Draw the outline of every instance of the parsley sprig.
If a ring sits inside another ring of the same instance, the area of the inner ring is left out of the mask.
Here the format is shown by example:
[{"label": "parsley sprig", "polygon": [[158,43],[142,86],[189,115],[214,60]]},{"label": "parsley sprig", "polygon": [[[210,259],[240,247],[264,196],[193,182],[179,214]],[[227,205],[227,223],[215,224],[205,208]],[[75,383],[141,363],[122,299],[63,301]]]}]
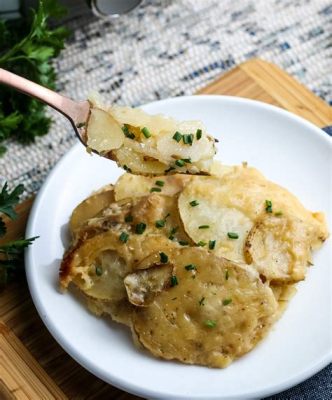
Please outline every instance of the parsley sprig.
[{"label": "parsley sprig", "polygon": [[[28,18],[17,21],[5,21],[0,19],[0,67],[6,69],[51,89],[55,89],[55,71],[51,59],[56,57],[64,46],[64,40],[68,34],[68,30],[61,26],[50,30],[48,23],[49,17],[59,18],[65,14],[65,8],[59,5],[56,0],[40,0],[38,9],[32,12],[32,17],[28,23]],[[0,97],[0,143],[12,136],[22,143],[32,143],[37,136],[47,134],[51,121],[45,114],[45,105],[5,86],[1,86]],[[5,153],[6,147],[0,144],[0,156]]]},{"label": "parsley sprig", "polygon": [[3,288],[7,282],[13,279],[19,268],[23,263],[22,257],[24,249],[28,247],[38,237],[34,237],[26,239],[21,239],[5,242],[1,238],[4,237],[7,231],[6,224],[3,216],[7,216],[9,219],[14,220],[18,217],[14,207],[18,204],[20,196],[24,190],[24,185],[19,185],[9,192],[7,183],[5,183],[2,188],[0,194],[0,248],[0,287]]}]

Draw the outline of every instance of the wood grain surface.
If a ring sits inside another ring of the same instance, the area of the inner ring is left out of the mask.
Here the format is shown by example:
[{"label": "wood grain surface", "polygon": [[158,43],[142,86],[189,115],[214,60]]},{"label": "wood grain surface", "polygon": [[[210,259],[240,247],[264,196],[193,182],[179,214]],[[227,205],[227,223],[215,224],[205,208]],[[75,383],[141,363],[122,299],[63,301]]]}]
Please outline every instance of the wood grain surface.
[{"label": "wood grain surface", "polygon": [[[28,291],[26,281],[23,279],[8,286],[4,292],[0,294],[0,399],[106,399],[131,400],[139,398],[126,393],[101,381],[88,372],[67,355],[52,337],[44,326],[35,309]],[[198,94],[219,94],[244,97],[258,100],[279,106],[305,118],[320,127],[332,125],[332,109],[324,101],[320,99],[294,79],[274,65],[258,59],[255,59],[242,64],[225,74],[205,88],[200,90]],[[19,219],[14,222],[8,222],[8,233],[5,240],[23,237],[26,223],[33,200],[30,199],[18,206]]]}]

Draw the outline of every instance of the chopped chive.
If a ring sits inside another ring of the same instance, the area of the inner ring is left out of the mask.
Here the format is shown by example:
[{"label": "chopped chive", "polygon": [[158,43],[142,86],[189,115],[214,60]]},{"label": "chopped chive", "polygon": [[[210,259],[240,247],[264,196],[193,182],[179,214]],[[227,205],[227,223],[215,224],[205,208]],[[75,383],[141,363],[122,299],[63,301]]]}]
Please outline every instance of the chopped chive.
[{"label": "chopped chive", "polygon": [[238,239],[239,237],[239,235],[237,233],[233,232],[228,232],[227,234],[228,238],[233,239]]},{"label": "chopped chive", "polygon": [[86,123],[84,122],[80,122],[82,123],[78,123],[76,126],[77,128],[81,128],[86,126]]},{"label": "chopped chive", "polygon": [[202,225],[197,228],[199,229],[208,229],[211,227],[208,225]]},{"label": "chopped chive", "polygon": [[171,287],[173,287],[177,285],[178,285],[178,280],[176,276],[174,275],[172,275],[170,279],[170,283]]},{"label": "chopped chive", "polygon": [[167,237],[171,240],[174,240],[175,238],[174,234],[175,234],[178,229],[178,227],[173,227],[170,232],[169,235],[169,237]]},{"label": "chopped chive", "polygon": [[228,280],[229,278],[229,273],[228,269],[226,269],[225,274],[225,280]]},{"label": "chopped chive", "polygon": [[179,244],[182,246],[186,246],[189,245],[189,242],[181,240],[179,240]]},{"label": "chopped chive", "polygon": [[141,131],[146,138],[152,137],[151,136],[151,134],[148,128],[146,127],[144,127]]},{"label": "chopped chive", "polygon": [[183,143],[185,144],[189,144],[189,135],[185,134],[184,134],[182,138],[183,139]]},{"label": "chopped chive", "polygon": [[273,214],[276,216],[282,216],[283,214],[283,212],[282,211],[278,211]]},{"label": "chopped chive", "polygon": [[163,228],[165,225],[166,221],[164,220],[158,220],[155,222],[155,226],[158,228]]},{"label": "chopped chive", "polygon": [[200,203],[196,200],[194,200],[188,203],[193,207],[200,205],[198,204]]},{"label": "chopped chive", "polygon": [[182,138],[183,139],[183,143],[186,144],[192,145],[194,137],[194,135],[192,134],[184,134]]},{"label": "chopped chive", "polygon": [[155,183],[155,185],[160,186],[158,187],[163,187],[165,184],[165,182],[161,180],[157,180]]},{"label": "chopped chive", "polygon": [[123,165],[123,169],[128,172],[131,173],[132,171],[127,165]]},{"label": "chopped chive", "polygon": [[160,262],[163,263],[167,263],[168,261],[168,256],[163,252],[161,252],[159,253],[160,257]]},{"label": "chopped chive", "polygon": [[224,299],[223,302],[222,302],[224,306],[225,306],[229,305],[232,301],[232,299],[230,298],[226,299]]},{"label": "chopped chive", "polygon": [[129,216],[128,214],[125,218],[125,222],[132,222],[133,220],[133,216],[129,214]]},{"label": "chopped chive", "polygon": [[188,271],[193,270],[197,270],[197,269],[196,265],[192,264],[188,264],[190,265],[186,265],[184,268]]},{"label": "chopped chive", "polygon": [[197,129],[196,134],[197,141],[198,140],[200,140],[202,136],[202,130],[201,129]]},{"label": "chopped chive", "polygon": [[146,224],[142,222],[138,224],[137,224],[135,228],[136,235],[137,234],[143,234],[143,232],[144,232],[146,228]]},{"label": "chopped chive", "polygon": [[103,274],[103,270],[101,266],[96,266],[95,268],[95,272],[97,276],[101,276]]},{"label": "chopped chive", "polygon": [[130,139],[135,139],[135,135],[131,132],[130,133],[129,129],[127,125],[124,125],[122,128],[123,131],[126,137]]},{"label": "chopped chive", "polygon": [[177,232],[178,228],[178,226],[174,227],[173,227],[170,232],[170,234],[175,234]]},{"label": "chopped chive", "polygon": [[212,320],[207,320],[205,321],[204,322],[205,326],[207,326],[209,328],[215,328],[217,324],[216,321]]},{"label": "chopped chive", "polygon": [[209,243],[209,249],[212,250],[214,249],[216,244],[216,240],[210,240]]},{"label": "chopped chive", "polygon": [[150,190],[151,194],[153,192],[160,192],[163,190],[159,187],[152,187]]},{"label": "chopped chive", "polygon": [[187,158],[189,159],[181,159],[186,163],[190,163],[191,164],[192,163],[191,158]]},{"label": "chopped chive", "polygon": [[180,159],[179,159],[175,161],[175,164],[180,167],[183,167],[185,164],[184,160]]},{"label": "chopped chive", "polygon": [[129,235],[128,233],[124,232],[122,232],[119,237],[119,240],[124,243],[126,243],[128,241]]},{"label": "chopped chive", "polygon": [[197,244],[198,247],[204,247],[207,243],[203,241],[199,241]]},{"label": "chopped chive", "polygon": [[205,297],[203,297],[198,301],[200,302],[198,302],[200,306],[204,306],[205,304],[204,305]]},{"label": "chopped chive", "polygon": [[177,131],[173,136],[173,139],[178,142],[180,142],[182,138],[182,134],[181,133]]},{"label": "chopped chive", "polygon": [[272,201],[270,200],[265,200],[265,207],[266,205],[265,209],[267,213],[272,213]]}]

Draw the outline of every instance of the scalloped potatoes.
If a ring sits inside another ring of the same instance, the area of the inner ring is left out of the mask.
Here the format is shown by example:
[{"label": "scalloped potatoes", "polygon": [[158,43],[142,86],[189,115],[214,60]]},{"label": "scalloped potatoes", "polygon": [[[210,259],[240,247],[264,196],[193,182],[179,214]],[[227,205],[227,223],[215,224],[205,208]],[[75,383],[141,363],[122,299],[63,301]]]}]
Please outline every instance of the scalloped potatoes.
[{"label": "scalloped potatoes", "polygon": [[[211,166],[211,176],[164,175],[153,177],[123,174],[113,187],[107,186],[84,201],[73,212],[70,225],[73,241],[63,259],[60,271],[60,283],[63,290],[73,285],[83,294],[91,311],[98,316],[109,315],[113,320],[131,327],[134,341],[157,357],[170,360],[175,359],[185,363],[221,368],[228,366],[232,361],[249,351],[267,335],[274,322],[281,316],[295,291],[295,283],[304,278],[313,250],[320,247],[328,235],[323,214],[307,211],[297,198],[281,187],[265,179],[259,171],[245,166],[224,166],[214,162]],[[114,112],[119,121],[128,121],[134,126],[140,119],[151,130],[159,126],[159,119],[148,121],[148,117],[118,109]],[[165,123],[172,130],[175,122],[168,119]]]}]

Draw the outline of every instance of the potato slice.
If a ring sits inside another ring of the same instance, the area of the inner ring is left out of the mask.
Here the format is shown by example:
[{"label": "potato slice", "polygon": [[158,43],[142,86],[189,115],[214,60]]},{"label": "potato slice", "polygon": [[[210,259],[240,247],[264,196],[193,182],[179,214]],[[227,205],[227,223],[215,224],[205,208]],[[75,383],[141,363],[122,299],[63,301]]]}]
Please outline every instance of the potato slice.
[{"label": "potato slice", "polygon": [[[179,213],[186,232],[196,243],[216,240],[215,253],[235,261],[245,261],[254,265],[267,279],[277,282],[294,282],[303,279],[310,256],[311,249],[320,247],[328,235],[326,223],[321,213],[312,213],[304,208],[297,198],[285,189],[266,180],[257,170],[243,166],[236,167],[231,171],[218,177],[194,177],[179,196]],[[258,230],[256,225],[262,218],[273,216],[272,222]],[[261,254],[251,255],[245,243],[249,245],[255,240],[254,251],[260,250]],[[287,229],[291,232],[292,238],[287,238],[286,233]],[[271,209],[267,210],[267,200],[271,202]],[[191,201],[196,201],[197,206],[191,207]],[[278,231],[281,232],[278,239],[274,239]],[[264,251],[270,253],[264,258]],[[265,245],[258,245],[263,241]],[[247,242],[249,231],[251,233]]]},{"label": "potato slice", "polygon": [[168,164],[160,162],[156,159],[144,159],[144,154],[139,153],[130,147],[126,146],[128,147],[123,147],[117,150],[112,151],[112,155],[111,158],[116,161],[119,166],[125,169],[125,170],[134,174],[145,175],[163,175],[168,168]]},{"label": "potato slice", "polygon": [[85,223],[91,218],[95,217],[99,212],[108,206],[115,201],[114,194],[113,185],[108,185],[102,190],[97,193],[93,194],[84,200],[76,207],[72,213],[69,224],[70,231],[72,233]]},{"label": "potato slice", "polygon": [[155,290],[156,286],[153,279],[157,277],[155,263],[152,273],[145,269],[129,274],[125,280],[130,301],[136,304],[138,298],[139,304],[146,307],[135,307],[133,317],[133,331],[139,342],[156,356],[167,359],[176,359],[188,364],[196,364],[214,367],[226,367],[234,359],[251,350],[267,333],[274,319],[278,306],[271,289],[261,282],[256,271],[249,267],[243,267],[223,258],[219,258],[200,248],[183,248],[168,253],[169,261],[173,267],[171,278],[159,294],[160,286]]},{"label": "potato slice", "polygon": [[[224,203],[224,193],[218,190],[218,180],[210,178],[204,179],[195,179],[189,184],[186,187],[180,195],[178,203],[180,216],[185,230],[189,237],[196,243],[204,243],[207,247],[210,241],[216,241],[215,250],[216,253],[235,261],[244,261],[243,251],[244,243],[248,234],[253,224],[243,211]],[[238,239],[233,239],[228,237],[229,232],[238,234]]]},{"label": "potato slice", "polygon": [[[108,314],[116,321],[129,324],[131,308],[128,302],[123,280],[126,275],[134,270],[140,262],[154,252],[169,252],[171,248],[178,248],[177,244],[166,237],[152,232],[148,230],[142,235],[135,234],[130,225],[119,229],[112,228],[85,239],[79,238],[75,244],[65,255],[61,264],[60,273],[60,286],[64,290],[72,283],[82,291],[88,300],[89,309],[98,315]],[[120,241],[120,234],[123,229],[130,234],[127,243]]]},{"label": "potato slice", "polygon": [[248,236],[245,245],[245,259],[248,264],[254,264],[256,268],[268,281],[277,282],[295,282],[304,279],[307,266],[311,260],[311,244],[314,240],[316,231],[312,227],[307,226],[305,222],[294,217],[276,216],[267,214],[257,221]]},{"label": "potato slice", "polygon": [[89,147],[102,155],[115,161],[126,170],[135,174],[152,175],[158,175],[172,173],[209,174],[210,167],[216,151],[214,138],[208,135],[203,125],[197,121],[178,122],[166,117],[149,115],[138,109],[131,109],[127,107],[113,107],[107,108],[96,104],[92,107],[87,129],[87,143]]},{"label": "potato slice", "polygon": [[[173,196],[182,191],[186,184],[189,183],[192,177],[189,175],[178,174],[165,176],[151,177],[136,175],[125,173],[119,178],[114,187],[115,194],[115,198],[117,201],[129,198],[145,196],[150,194],[153,187],[161,190],[161,194],[168,196]],[[160,181],[165,185],[161,187],[155,183]]]},{"label": "potato slice", "polygon": [[114,149],[117,149],[121,147],[124,141],[125,136],[124,135],[120,125],[110,114],[101,109],[97,108],[91,108],[91,112],[89,118],[86,132],[87,138],[87,146],[101,154],[104,154]]}]

